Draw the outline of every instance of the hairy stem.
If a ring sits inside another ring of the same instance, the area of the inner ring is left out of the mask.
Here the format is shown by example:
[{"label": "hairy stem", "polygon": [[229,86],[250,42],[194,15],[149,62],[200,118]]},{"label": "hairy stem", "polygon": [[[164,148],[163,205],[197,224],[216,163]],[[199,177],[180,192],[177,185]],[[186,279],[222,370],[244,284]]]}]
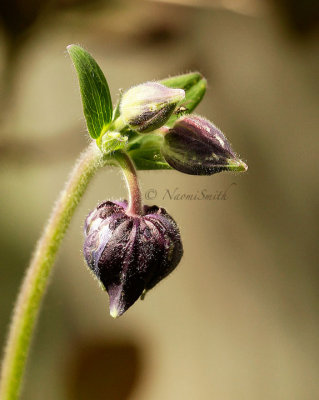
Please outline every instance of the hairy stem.
[{"label": "hairy stem", "polygon": [[142,200],[141,193],[137,177],[137,173],[133,162],[127,153],[123,151],[117,151],[114,156],[121,168],[123,172],[126,182],[129,194],[129,202],[128,206],[126,210],[127,215],[143,215]]},{"label": "hairy stem", "polygon": [[1,372],[0,395],[0,400],[14,400],[18,398],[33,331],[43,296],[49,281],[49,276],[62,240],[75,210],[91,179],[99,167],[103,166],[105,162],[102,154],[93,141],[76,163],[70,176],[54,207],[52,214],[38,243],[27,271],[16,303],[10,328]]}]

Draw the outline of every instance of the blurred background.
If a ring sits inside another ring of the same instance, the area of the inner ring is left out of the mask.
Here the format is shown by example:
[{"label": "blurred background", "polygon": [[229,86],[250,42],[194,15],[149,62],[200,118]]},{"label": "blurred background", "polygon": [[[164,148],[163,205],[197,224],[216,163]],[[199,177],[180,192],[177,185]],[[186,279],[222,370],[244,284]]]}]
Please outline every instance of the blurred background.
[{"label": "blurred background", "polygon": [[[246,174],[221,174],[210,177],[193,177],[173,171],[140,172],[143,193],[156,188],[157,196],[152,202],[165,207],[179,224],[185,249],[184,257],[176,271],[116,321],[109,316],[107,294],[101,291],[86,268],[82,256],[82,232],[85,215],[102,200],[126,197],[125,189],[118,170],[103,170],[95,177],[77,211],[62,247],[42,309],[28,365],[22,400],[125,400],[199,399],[208,400],[311,400],[319,398],[319,359],[318,182],[319,124],[318,35],[319,5],[317,1],[277,0],[169,0],[165,1],[1,0],[0,9],[0,269],[0,343],[2,349],[16,294],[32,251],[57,196],[75,159],[88,142],[76,75],[64,48],[76,42],[92,53],[105,73],[115,103],[119,88],[127,89],[134,84],[194,70],[202,72],[208,80],[207,94],[197,110],[221,128],[250,168]],[[177,201],[164,197],[165,191],[177,189],[181,193],[194,193],[203,190],[211,194],[227,191],[227,200],[199,201]]]}]

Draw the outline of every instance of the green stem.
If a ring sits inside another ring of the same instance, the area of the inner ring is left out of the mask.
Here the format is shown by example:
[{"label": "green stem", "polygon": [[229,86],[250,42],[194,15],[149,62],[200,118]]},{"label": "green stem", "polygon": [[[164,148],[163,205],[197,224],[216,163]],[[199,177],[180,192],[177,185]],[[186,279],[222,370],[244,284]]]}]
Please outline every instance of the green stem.
[{"label": "green stem", "polygon": [[49,276],[52,268],[60,245],[75,210],[91,179],[99,167],[103,166],[105,162],[102,154],[93,141],[76,163],[68,181],[64,189],[61,193],[56,203],[51,216],[38,243],[23,282],[15,307],[9,333],[1,372],[0,395],[0,400],[14,400],[18,398],[33,331],[43,296],[49,280]]},{"label": "green stem", "polygon": [[143,213],[142,199],[139,184],[135,167],[131,159],[127,153],[123,151],[118,151],[114,154],[114,158],[116,159],[122,170],[125,178],[129,194],[129,201],[128,206],[126,210],[126,215],[142,215]]}]

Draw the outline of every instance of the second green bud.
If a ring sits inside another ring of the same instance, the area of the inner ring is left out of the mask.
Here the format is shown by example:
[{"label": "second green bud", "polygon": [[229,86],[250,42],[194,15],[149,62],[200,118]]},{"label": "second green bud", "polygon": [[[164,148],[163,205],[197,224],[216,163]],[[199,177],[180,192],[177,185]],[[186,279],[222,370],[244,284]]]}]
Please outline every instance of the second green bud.
[{"label": "second green bud", "polygon": [[123,96],[120,105],[120,112],[123,122],[128,125],[132,129],[138,132],[145,133],[150,132],[159,128],[165,124],[175,109],[178,103],[185,98],[185,91],[182,89],[169,88],[157,82],[147,82],[129,89]]}]

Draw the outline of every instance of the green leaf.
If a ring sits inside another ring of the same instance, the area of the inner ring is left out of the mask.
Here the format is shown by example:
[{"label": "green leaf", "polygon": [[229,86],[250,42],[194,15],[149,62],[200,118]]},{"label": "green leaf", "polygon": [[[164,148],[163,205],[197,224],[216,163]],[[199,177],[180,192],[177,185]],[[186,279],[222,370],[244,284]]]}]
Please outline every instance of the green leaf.
[{"label": "green leaf", "polygon": [[183,75],[178,75],[161,80],[160,83],[168,87],[173,88],[177,88],[184,89],[185,91],[189,89],[201,80],[205,80],[203,76],[198,72],[191,72],[193,73],[181,74]]},{"label": "green leaf", "polygon": [[185,90],[185,98],[177,106],[176,110],[165,125],[172,126],[175,121],[183,114],[188,114],[192,112],[201,101],[206,91],[207,82],[205,78],[197,72],[181,75],[170,77],[159,82],[166,86],[173,88],[180,88]]},{"label": "green leaf", "polygon": [[117,102],[114,108],[112,115],[112,121],[114,121],[120,117],[120,105],[123,94],[122,90],[120,90],[119,97]]},{"label": "green leaf", "polygon": [[67,48],[69,54],[75,67],[79,81],[84,113],[89,133],[93,139],[97,139],[106,129],[112,118],[112,103],[108,85],[103,73],[98,65],[91,55],[78,45],[69,45]]},{"label": "green leaf", "polygon": [[127,150],[130,156],[133,160],[135,165],[138,170],[150,170],[167,169],[171,169],[164,159],[161,154],[160,149],[163,139],[162,137],[151,134],[145,135],[139,135],[135,140],[131,142]]}]

